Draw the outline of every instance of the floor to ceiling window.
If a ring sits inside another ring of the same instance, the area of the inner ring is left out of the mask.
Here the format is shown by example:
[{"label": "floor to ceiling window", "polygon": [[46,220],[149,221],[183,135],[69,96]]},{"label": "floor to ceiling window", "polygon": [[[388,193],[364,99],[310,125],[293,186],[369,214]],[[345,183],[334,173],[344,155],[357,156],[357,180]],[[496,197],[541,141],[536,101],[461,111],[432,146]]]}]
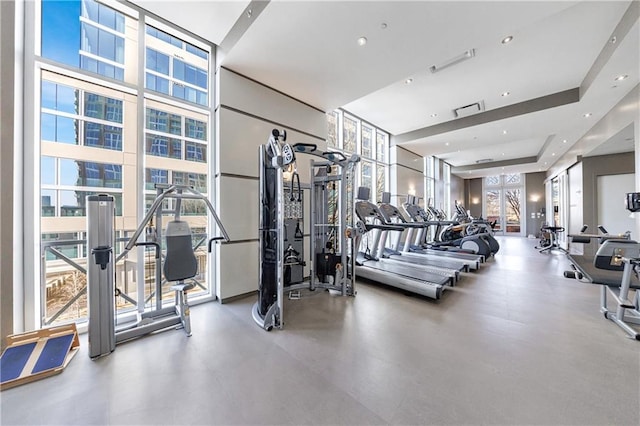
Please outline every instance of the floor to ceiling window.
[{"label": "floor to ceiling window", "polygon": [[[33,41],[36,73],[34,124],[36,128],[37,150],[40,167],[32,173],[38,182],[40,257],[36,274],[40,276],[39,300],[33,301],[41,313],[41,323],[36,326],[84,320],[86,316],[86,220],[85,201],[87,195],[102,193],[113,195],[116,201],[116,237],[124,241],[137,226],[156,194],[155,183],[189,184],[207,195],[212,189],[208,182],[213,168],[211,91],[214,47],[146,14],[143,10],[120,3],[106,5],[92,0],[36,1],[34,8],[39,36]],[[123,296],[116,300],[120,309],[144,307],[154,286],[147,284],[154,274],[150,253],[135,250],[116,266],[116,285]],[[206,207],[198,203],[185,201],[181,213],[190,223],[195,234],[205,233],[208,225]],[[197,253],[200,264],[199,287],[193,296],[210,297],[212,289],[206,267],[206,250],[199,249]],[[141,279],[145,281],[145,286],[134,284]]]},{"label": "floor to ceiling window", "polygon": [[388,179],[389,168],[388,164],[389,134],[371,124],[350,115],[346,112],[341,110],[337,110],[327,114],[328,132],[327,144],[330,149],[342,152],[348,156],[354,153],[358,154],[362,157],[359,165],[357,186],[364,186],[371,189],[370,200],[375,202],[380,200],[383,192],[388,190]]}]

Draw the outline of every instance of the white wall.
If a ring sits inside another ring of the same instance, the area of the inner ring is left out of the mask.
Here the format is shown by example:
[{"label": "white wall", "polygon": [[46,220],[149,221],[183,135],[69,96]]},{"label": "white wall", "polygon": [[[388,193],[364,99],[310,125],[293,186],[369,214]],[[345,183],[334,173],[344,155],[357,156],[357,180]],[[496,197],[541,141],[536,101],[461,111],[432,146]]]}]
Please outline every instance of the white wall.
[{"label": "white wall", "polygon": [[423,157],[405,149],[397,146],[392,146],[390,149],[390,183],[391,203],[395,205],[399,205],[406,200],[406,195],[411,194],[424,199],[424,172],[423,174],[424,162]]},{"label": "white wall", "polygon": [[635,173],[626,174],[597,176],[597,223],[604,226],[609,233],[616,234],[623,233],[627,231],[632,231],[632,238],[637,240],[638,236],[635,227],[635,220],[625,208],[625,194],[631,192],[635,192]]},{"label": "white wall", "polygon": [[[256,291],[258,287],[258,239],[259,209],[258,186],[259,169],[258,165],[259,147],[267,141],[272,129],[287,129],[287,142],[300,142],[316,144],[322,150],[326,150],[326,114],[321,111],[222,67],[216,74],[219,89],[216,110],[218,153],[216,161],[218,173],[215,178],[219,215],[232,241],[219,248],[218,296],[224,303],[226,299]],[[297,166],[302,183],[309,182],[309,156],[298,155]],[[305,196],[305,213],[309,212],[308,196]],[[304,234],[309,235],[308,219],[306,220]],[[309,238],[305,237],[305,242],[307,254]]]}]

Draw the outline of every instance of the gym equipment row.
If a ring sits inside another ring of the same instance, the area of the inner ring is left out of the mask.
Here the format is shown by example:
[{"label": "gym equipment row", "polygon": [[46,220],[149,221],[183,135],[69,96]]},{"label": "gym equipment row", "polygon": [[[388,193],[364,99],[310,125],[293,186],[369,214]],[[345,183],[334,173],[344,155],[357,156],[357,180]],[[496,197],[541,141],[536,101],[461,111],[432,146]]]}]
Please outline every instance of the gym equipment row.
[{"label": "gym equipment row", "polygon": [[[320,152],[316,145],[302,143],[286,144],[286,132],[274,129],[265,144],[260,146],[259,153],[260,174],[259,179],[260,212],[259,231],[259,273],[258,300],[252,308],[253,319],[259,326],[268,331],[274,328],[282,328],[284,324],[284,295],[287,291],[292,298],[298,298],[302,289],[314,290],[323,289],[335,291],[344,296],[355,296],[354,256],[349,254],[354,244],[352,240],[358,236],[358,231],[350,222],[349,208],[353,205],[353,191],[348,188],[352,184],[356,165],[361,159],[355,154],[348,158],[338,152]],[[303,190],[297,170],[296,156],[302,154],[318,158],[323,161],[311,161],[310,172],[311,221],[310,256],[311,268],[310,279],[306,282],[303,275],[306,264],[304,252],[304,220],[306,216],[303,207]],[[285,183],[285,170],[289,176]]]},{"label": "gym equipment row", "polygon": [[[491,235],[479,232],[475,235],[459,238],[458,245],[464,248],[441,244],[435,245],[425,240],[431,226],[439,227],[443,225],[442,221],[431,221],[424,210],[416,204],[416,198],[409,196],[403,207],[411,222],[407,220],[402,212],[390,203],[390,193],[383,193],[381,202],[377,206],[369,201],[370,189],[360,187],[358,193],[358,200],[356,204],[356,212],[365,229],[372,237],[367,239],[366,247],[358,253],[356,274],[365,278],[438,300],[445,289],[454,285],[460,277],[460,273],[478,269],[480,264],[493,253],[486,239],[490,237],[495,241]],[[395,231],[397,236],[394,242],[390,241],[388,236]],[[460,225],[455,220],[446,223]]]},{"label": "gym equipment row", "polygon": [[[584,226],[579,234],[569,236],[573,243],[588,243],[596,239],[600,245],[593,258],[567,253],[567,257],[571,261],[572,270],[564,272],[565,277],[578,279],[584,282],[600,285],[600,312],[608,319],[617,325],[630,337],[636,340],[640,340],[640,280],[640,243],[630,239],[630,233],[611,235],[600,225],[598,234],[589,234],[585,233],[588,227]],[[626,199],[626,209],[632,212],[640,211],[640,193],[628,193]],[[609,309],[610,299],[612,299],[614,307]]]},{"label": "gym equipment row", "polygon": [[[144,218],[135,231],[120,254],[116,258],[114,234],[115,204],[113,196],[103,194],[87,196],[87,246],[94,261],[87,261],[87,280],[89,315],[88,331],[89,357],[94,358],[109,354],[115,349],[116,344],[170,327],[183,328],[187,336],[191,336],[190,314],[187,292],[195,287],[194,277],[198,274],[198,265],[194,250],[189,223],[180,219],[182,200],[199,200],[207,206],[221,235],[208,239],[208,252],[212,252],[212,244],[220,240],[230,241],[229,236],[210,202],[205,196],[189,186],[156,184],[157,195]],[[150,309],[145,309],[144,304],[137,302],[115,287],[115,265],[134,248],[139,246],[155,248],[154,300]],[[118,295],[138,306],[137,321],[116,329],[115,316],[115,302]],[[175,300],[168,306],[163,306],[163,287],[166,282],[175,283],[171,288],[175,294]],[[172,215],[174,219],[167,223],[163,239],[163,215]],[[144,232],[145,241],[137,241]]]}]

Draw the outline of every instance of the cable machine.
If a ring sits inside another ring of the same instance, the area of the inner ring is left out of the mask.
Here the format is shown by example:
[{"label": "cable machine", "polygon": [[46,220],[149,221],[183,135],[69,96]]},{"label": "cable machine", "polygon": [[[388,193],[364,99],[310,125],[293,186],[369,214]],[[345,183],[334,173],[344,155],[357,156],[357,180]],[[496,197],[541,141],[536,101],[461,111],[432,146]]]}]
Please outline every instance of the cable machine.
[{"label": "cable machine", "polygon": [[[285,291],[298,297],[302,289],[315,290],[319,288],[338,291],[342,295],[355,295],[355,258],[348,254],[354,245],[353,239],[358,235],[357,228],[349,225],[353,217],[347,215],[348,208],[353,206],[353,191],[347,182],[353,183],[355,166],[361,157],[355,154],[348,158],[338,152],[319,152],[316,145],[300,143],[292,145],[286,143],[286,132],[274,129],[267,143],[260,147],[260,174],[259,189],[260,203],[259,242],[260,249],[258,302],[253,306],[252,315],[258,325],[269,332],[273,327],[282,328],[284,296]],[[310,247],[311,275],[309,281],[304,280],[304,224],[303,189],[296,167],[296,153],[321,157],[322,161],[311,161],[310,184],[311,236]],[[285,182],[284,175],[285,169],[290,175],[289,182]]]},{"label": "cable machine", "polygon": [[[135,231],[120,254],[116,258],[114,233],[115,208],[114,197],[104,194],[87,196],[87,247],[92,259],[87,261],[87,280],[89,315],[88,333],[89,357],[94,358],[109,354],[115,349],[116,344],[170,327],[183,328],[187,336],[191,336],[190,316],[187,292],[195,287],[193,280],[199,269],[194,251],[203,240],[194,249],[191,231],[187,222],[181,220],[180,213],[183,200],[199,200],[205,203],[222,235],[208,239],[208,252],[212,252],[212,244],[219,240],[229,241],[228,235],[213,207],[205,196],[189,186],[156,184],[157,196],[144,218]],[[145,311],[143,303],[137,303],[115,286],[115,265],[137,246],[149,246],[155,248],[155,271],[152,309]],[[115,321],[115,302],[118,295],[139,306],[138,321],[117,329]],[[168,282],[176,282],[170,287],[175,293],[174,305],[163,306],[163,285]],[[163,215],[173,215],[173,220],[167,223],[163,236]],[[173,209],[165,209],[165,202],[168,198],[174,200]],[[144,232],[146,241],[137,241]]]}]

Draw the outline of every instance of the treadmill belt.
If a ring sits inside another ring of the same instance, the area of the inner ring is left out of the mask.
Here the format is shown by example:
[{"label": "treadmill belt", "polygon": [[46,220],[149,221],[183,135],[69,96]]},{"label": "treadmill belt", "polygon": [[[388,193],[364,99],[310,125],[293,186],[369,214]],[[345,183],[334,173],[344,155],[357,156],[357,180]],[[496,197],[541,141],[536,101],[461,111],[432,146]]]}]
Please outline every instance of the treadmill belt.
[{"label": "treadmill belt", "polygon": [[368,261],[361,262],[368,267],[389,273],[398,275],[417,280],[443,285],[447,285],[452,279],[448,277],[430,274],[426,279],[425,273],[408,264],[386,262],[382,261],[366,260]]}]

